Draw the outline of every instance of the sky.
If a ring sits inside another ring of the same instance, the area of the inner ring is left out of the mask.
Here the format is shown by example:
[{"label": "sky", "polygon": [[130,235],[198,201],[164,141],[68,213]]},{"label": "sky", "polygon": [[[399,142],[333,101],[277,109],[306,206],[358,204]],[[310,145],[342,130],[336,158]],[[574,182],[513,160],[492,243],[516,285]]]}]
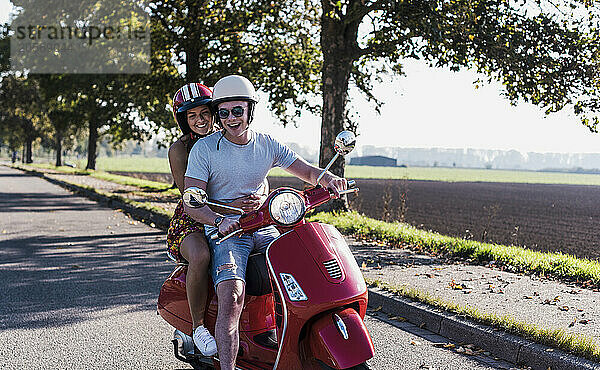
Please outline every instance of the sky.
[{"label": "sky", "polygon": [[[600,153],[600,134],[594,134],[581,124],[578,118],[566,110],[547,116],[538,108],[530,104],[523,103],[513,106],[501,96],[502,86],[496,82],[475,89],[473,82],[480,76],[470,71],[452,72],[447,69],[434,69],[419,61],[405,60],[404,65],[405,77],[384,77],[384,83],[374,83],[374,94],[385,103],[381,110],[381,115],[376,114],[373,105],[365,100],[356,89],[351,89],[350,96],[359,123],[357,147],[368,145],[384,147],[423,148],[463,148],[505,150],[517,150],[521,152],[558,153]],[[290,126],[283,128],[269,111],[264,98],[258,105],[253,126],[257,131],[269,133],[283,142],[294,142],[316,151],[320,143],[320,117],[306,113],[299,119],[297,128]],[[9,0],[0,0],[0,22],[7,21],[11,6]],[[173,92],[179,87],[174,85]]]}]

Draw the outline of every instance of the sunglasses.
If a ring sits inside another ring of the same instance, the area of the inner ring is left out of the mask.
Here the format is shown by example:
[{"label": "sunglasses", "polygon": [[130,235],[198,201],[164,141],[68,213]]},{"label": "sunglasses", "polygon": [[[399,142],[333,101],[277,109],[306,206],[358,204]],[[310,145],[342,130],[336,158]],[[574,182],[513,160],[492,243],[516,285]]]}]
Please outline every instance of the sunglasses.
[{"label": "sunglasses", "polygon": [[237,118],[241,117],[244,113],[244,108],[240,106],[235,106],[230,110],[223,108],[219,109],[218,111],[218,115],[220,119],[225,119],[229,117],[230,113],[235,117]]}]

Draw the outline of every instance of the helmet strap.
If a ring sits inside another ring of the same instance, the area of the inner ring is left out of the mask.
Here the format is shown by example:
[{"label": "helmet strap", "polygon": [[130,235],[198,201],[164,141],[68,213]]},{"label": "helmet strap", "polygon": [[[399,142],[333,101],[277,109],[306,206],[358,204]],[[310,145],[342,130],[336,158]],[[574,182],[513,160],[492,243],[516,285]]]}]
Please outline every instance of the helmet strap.
[{"label": "helmet strap", "polygon": [[248,101],[248,124],[249,126],[254,117],[254,111],[255,103],[250,101]]}]

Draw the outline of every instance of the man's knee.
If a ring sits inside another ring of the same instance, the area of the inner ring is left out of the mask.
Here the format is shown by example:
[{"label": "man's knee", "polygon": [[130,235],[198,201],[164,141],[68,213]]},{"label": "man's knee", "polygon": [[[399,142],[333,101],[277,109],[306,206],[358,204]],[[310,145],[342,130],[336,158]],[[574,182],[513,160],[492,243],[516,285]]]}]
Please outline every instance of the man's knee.
[{"label": "man's knee", "polygon": [[234,279],[224,281],[218,284],[217,289],[217,295],[220,308],[221,307],[241,308],[243,304],[244,300],[244,283],[242,280]]}]

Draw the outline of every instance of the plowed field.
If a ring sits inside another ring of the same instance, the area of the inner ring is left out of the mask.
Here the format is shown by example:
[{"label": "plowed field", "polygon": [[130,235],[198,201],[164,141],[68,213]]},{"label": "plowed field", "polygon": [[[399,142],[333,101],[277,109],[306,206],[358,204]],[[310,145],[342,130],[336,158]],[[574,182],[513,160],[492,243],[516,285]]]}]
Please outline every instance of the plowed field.
[{"label": "plowed field", "polygon": [[[382,219],[387,212],[395,220],[402,218],[400,197],[405,194],[405,205],[404,220],[414,226],[448,235],[503,244],[525,246],[533,250],[561,252],[583,257],[600,258],[600,186],[493,183],[455,183],[427,181],[358,179],[357,184],[360,189],[358,197],[350,196],[351,205],[360,212],[372,217]],[[300,183],[288,178],[269,178],[272,189],[285,183],[298,187]],[[389,206],[385,207],[387,197]]]}]

